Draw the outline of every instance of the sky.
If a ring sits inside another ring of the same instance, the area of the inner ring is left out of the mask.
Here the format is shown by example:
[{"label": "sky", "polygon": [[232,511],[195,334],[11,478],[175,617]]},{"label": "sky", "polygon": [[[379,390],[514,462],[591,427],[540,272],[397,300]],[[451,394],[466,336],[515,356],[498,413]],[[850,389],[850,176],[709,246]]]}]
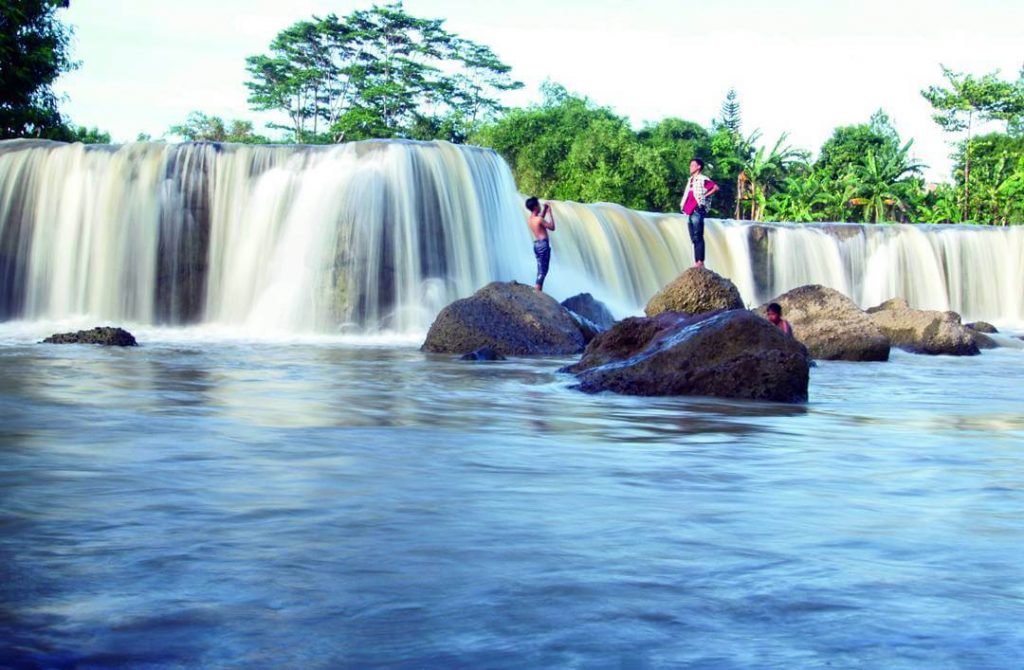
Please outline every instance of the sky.
[{"label": "sky", "polygon": [[[511,107],[540,102],[540,84],[549,79],[629,119],[635,128],[672,116],[710,125],[730,88],[737,89],[745,135],[758,128],[769,145],[785,132],[789,143],[815,155],[837,126],[867,122],[874,111],[884,109],[903,138],[914,140],[912,155],[925,164],[928,181],[949,180],[951,140],[931,119],[931,107],[920,95],[921,88],[944,84],[941,66],[978,75],[1000,69],[1004,78],[1015,78],[1024,63],[1024,3],[1019,0],[727,0],[633,0],[629,2],[598,0],[405,0],[405,11],[421,18],[443,18],[448,31],[491,47],[526,87],[504,98]],[[81,68],[60,77],[53,88],[64,97],[62,109],[74,123],[110,132],[115,142],[133,141],[140,132],[159,138],[195,110],[222,117],[254,120],[259,132],[265,122],[285,119],[248,109],[245,57],[266,52],[274,35],[296,21],[333,13],[342,16],[373,5],[373,1],[279,0],[73,0],[60,18],[75,29],[71,49]]]}]

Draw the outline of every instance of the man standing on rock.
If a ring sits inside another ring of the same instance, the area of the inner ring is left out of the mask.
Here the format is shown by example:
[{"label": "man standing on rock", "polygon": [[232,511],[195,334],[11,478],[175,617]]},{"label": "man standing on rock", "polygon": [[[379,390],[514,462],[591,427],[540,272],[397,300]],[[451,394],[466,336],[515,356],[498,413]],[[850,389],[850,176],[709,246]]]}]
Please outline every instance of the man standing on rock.
[{"label": "man standing on rock", "polygon": [[711,196],[718,191],[718,186],[702,173],[704,162],[698,158],[693,158],[690,163],[690,177],[680,203],[681,210],[688,218],[689,233],[694,247],[695,267],[703,268],[705,256],[704,229],[704,221]]},{"label": "man standing on rock", "polygon": [[541,292],[546,275],[548,271],[551,253],[548,231],[555,231],[555,223],[551,209],[550,203],[545,203],[542,210],[537,197],[531,197],[526,200],[525,206],[531,212],[527,222],[534,239],[533,247],[538,269],[535,287],[536,291]]}]

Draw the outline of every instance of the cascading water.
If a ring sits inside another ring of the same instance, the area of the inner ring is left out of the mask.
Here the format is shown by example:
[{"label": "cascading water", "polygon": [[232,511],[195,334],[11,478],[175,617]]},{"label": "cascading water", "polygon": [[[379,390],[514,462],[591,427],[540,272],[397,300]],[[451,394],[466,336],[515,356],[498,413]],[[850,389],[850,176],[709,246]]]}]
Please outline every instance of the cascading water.
[{"label": "cascading water", "polygon": [[[495,279],[532,283],[533,261],[523,206],[506,164],[492,151],[437,142],[371,141],[328,147],[142,143],[110,148],[21,140],[0,143],[0,319],[55,320],[77,317],[148,324],[212,323],[251,332],[423,331],[443,305]],[[959,310],[965,318],[1024,323],[1024,229],[921,225],[771,224],[709,220],[706,232],[708,267],[734,280],[747,304],[758,304],[799,285],[818,283],[836,288],[866,307],[900,295],[918,308]],[[648,298],[692,263],[692,249],[682,216],[638,212],[608,204],[556,203],[552,270],[545,288],[560,299],[586,290],[610,304],[619,315],[639,312]]]}]

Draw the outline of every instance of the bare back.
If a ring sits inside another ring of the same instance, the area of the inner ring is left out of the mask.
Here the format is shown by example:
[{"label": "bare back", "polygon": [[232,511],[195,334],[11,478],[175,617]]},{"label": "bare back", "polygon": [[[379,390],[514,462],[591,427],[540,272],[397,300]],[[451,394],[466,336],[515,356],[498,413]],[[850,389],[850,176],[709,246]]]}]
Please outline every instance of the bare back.
[{"label": "bare back", "polygon": [[528,221],[528,225],[535,240],[543,240],[548,239],[548,230],[555,230],[555,224],[553,216],[549,207],[546,205],[544,209],[530,214]]}]

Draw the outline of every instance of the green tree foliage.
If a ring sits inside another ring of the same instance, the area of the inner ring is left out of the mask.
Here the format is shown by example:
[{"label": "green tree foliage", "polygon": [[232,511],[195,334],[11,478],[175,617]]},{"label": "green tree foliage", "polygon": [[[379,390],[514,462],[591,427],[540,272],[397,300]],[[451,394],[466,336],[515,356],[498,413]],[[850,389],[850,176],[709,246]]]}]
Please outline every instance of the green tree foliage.
[{"label": "green tree foliage", "polygon": [[52,83],[60,74],[76,67],[69,54],[70,31],[57,18],[57,9],[69,3],[56,0],[0,0],[0,138],[29,137],[59,138],[69,133],[58,109],[57,99],[51,87]]},{"label": "green tree foliage", "polygon": [[1024,136],[1013,136],[1001,133],[991,133],[975,137],[972,143],[971,158],[971,171],[973,186],[968,192],[965,182],[967,151],[966,143],[962,143],[955,154],[954,179],[960,195],[961,212],[966,212],[965,220],[971,222],[1001,224],[1024,222]]},{"label": "green tree foliage", "polygon": [[99,130],[97,127],[89,128],[82,126],[68,127],[68,135],[65,141],[74,142],[79,142],[85,144],[111,144],[111,137],[109,133]]},{"label": "green tree foliage", "polygon": [[978,77],[968,74],[955,72],[943,66],[943,74],[948,83],[948,88],[932,86],[921,91],[922,96],[932,105],[935,111],[933,118],[946,132],[965,132],[963,168],[963,220],[968,220],[971,200],[972,134],[978,121],[1002,121],[1006,123],[1008,132],[1020,129],[1024,116],[1024,71],[1015,83],[1001,80],[998,71]]},{"label": "green tree foliage", "polygon": [[299,22],[280,32],[270,45],[270,53],[247,58],[249,100],[254,109],[285,112],[291,122],[285,127],[297,142],[331,142],[378,137],[442,138],[460,142],[480,123],[502,110],[496,94],[523,86],[510,77],[510,69],[487,47],[447,32],[439,19],[421,19],[406,13],[401,2],[357,11],[341,19],[334,15]]},{"label": "green tree foliage", "polygon": [[589,202],[613,202],[641,210],[675,210],[679,195],[669,185],[672,179],[669,157],[675,158],[680,146],[685,147],[688,164],[691,142],[701,142],[701,128],[672,120],[644,130],[644,140],[633,132],[626,121],[605,108],[596,106],[584,98],[569,94],[562,86],[548,82],[542,87],[544,102],[534,107],[513,110],[500,119],[483,127],[470,138],[473,143],[493,148],[511,165],[519,190],[542,197]]},{"label": "green tree foliage", "polygon": [[909,150],[912,144],[912,139],[895,152],[884,152],[876,156],[874,150],[869,150],[863,162],[852,166],[845,179],[847,187],[844,197],[854,206],[860,208],[863,221],[874,223],[882,221],[910,220],[912,215],[909,205],[922,187],[921,182],[915,176],[923,166],[909,159]]},{"label": "green tree foliage", "polygon": [[734,88],[730,88],[721,107],[721,126],[727,130],[738,135],[741,131],[741,112],[740,105],[737,98],[737,93]]},{"label": "green tree foliage", "polygon": [[201,142],[200,141],[258,144],[270,143],[269,139],[254,133],[252,121],[234,120],[228,121],[216,116],[209,116],[199,111],[193,111],[189,115],[185,123],[173,126],[169,129],[169,133],[186,141]]},{"label": "green tree foliage", "polygon": [[740,182],[737,190],[740,200],[746,202],[751,220],[758,221],[764,218],[769,195],[783,184],[788,173],[795,169],[802,169],[808,157],[807,152],[785,144],[789,134],[783,133],[772,147],[761,146],[742,164]]}]

